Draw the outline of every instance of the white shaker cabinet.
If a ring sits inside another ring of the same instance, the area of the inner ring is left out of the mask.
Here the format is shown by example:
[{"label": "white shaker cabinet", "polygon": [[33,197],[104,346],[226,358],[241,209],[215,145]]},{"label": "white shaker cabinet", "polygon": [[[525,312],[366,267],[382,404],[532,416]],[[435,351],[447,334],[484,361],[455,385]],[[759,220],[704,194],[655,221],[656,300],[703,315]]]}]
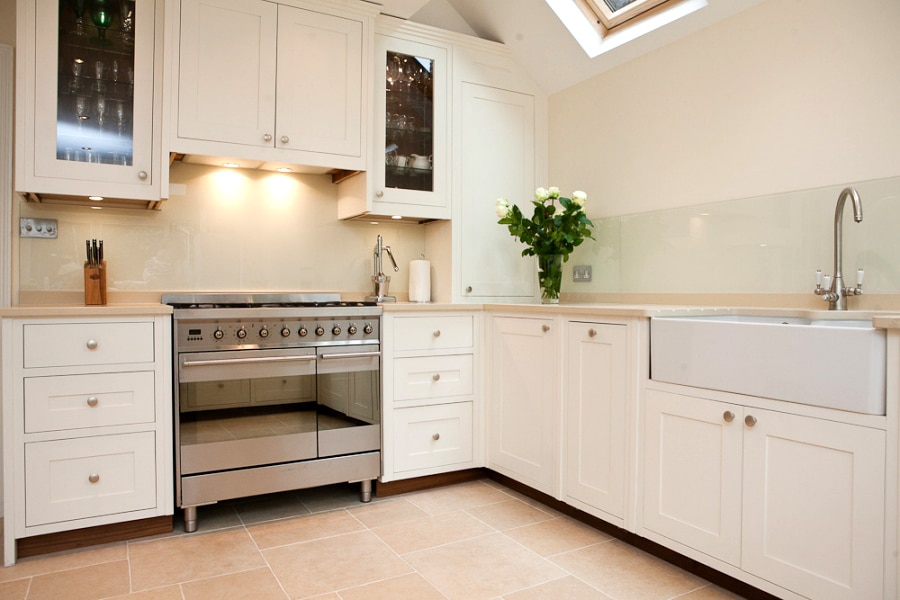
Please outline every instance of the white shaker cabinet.
[{"label": "white shaker cabinet", "polygon": [[178,26],[174,63],[176,89],[172,96],[173,108],[178,108],[169,150],[187,154],[217,158],[209,164],[222,164],[222,158],[235,158],[239,164],[273,169],[280,165],[297,165],[322,171],[331,168],[358,170],[366,169],[366,119],[370,83],[372,9],[363,3],[343,2],[338,4],[313,1],[276,3],[260,0],[181,0],[175,18]]},{"label": "white shaker cabinet", "polygon": [[885,500],[885,433],[881,430],[718,401],[713,399],[649,388],[645,398],[643,528],[736,567],[764,582],[769,582],[804,597],[838,599],[881,598],[883,593]]},{"label": "white shaker cabinet", "polygon": [[3,408],[4,548],[7,566],[16,560],[16,540],[38,535],[173,514],[171,347],[171,326],[169,316],[126,315],[114,317],[3,318],[2,323]]},{"label": "white shaker cabinet", "polygon": [[558,496],[560,444],[558,430],[560,418],[559,393],[559,334],[556,319],[491,315],[487,352],[488,360],[487,375],[489,396],[487,437],[488,441],[488,467],[500,473],[554,497]]}]

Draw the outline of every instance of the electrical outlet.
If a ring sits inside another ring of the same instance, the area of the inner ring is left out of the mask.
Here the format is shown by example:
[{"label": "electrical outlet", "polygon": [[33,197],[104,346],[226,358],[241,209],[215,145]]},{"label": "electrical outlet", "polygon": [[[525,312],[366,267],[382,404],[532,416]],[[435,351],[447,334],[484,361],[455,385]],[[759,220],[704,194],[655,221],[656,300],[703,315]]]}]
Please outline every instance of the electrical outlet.
[{"label": "electrical outlet", "polygon": [[53,239],[57,238],[58,230],[58,219],[20,218],[20,237],[28,237]]},{"label": "electrical outlet", "polygon": [[577,265],[573,267],[573,282],[590,282],[592,279],[592,265]]}]

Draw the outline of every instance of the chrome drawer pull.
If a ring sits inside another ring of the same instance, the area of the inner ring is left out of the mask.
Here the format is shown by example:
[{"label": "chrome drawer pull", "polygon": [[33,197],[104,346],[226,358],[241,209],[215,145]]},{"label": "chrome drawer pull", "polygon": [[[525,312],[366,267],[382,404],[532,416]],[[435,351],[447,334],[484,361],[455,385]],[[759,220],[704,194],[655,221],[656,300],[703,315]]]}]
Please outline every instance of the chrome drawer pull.
[{"label": "chrome drawer pull", "polygon": [[592,338],[596,336],[597,335],[597,331],[595,329],[591,328],[590,328],[587,333],[588,333],[588,336]]},{"label": "chrome drawer pull", "polygon": [[89,482],[92,483],[96,483],[98,482],[100,478],[99,474],[95,473],[91,473],[88,478]]},{"label": "chrome drawer pull", "polygon": [[93,407],[97,406],[99,401],[97,397],[93,396],[91,396],[86,401],[88,406]]},{"label": "chrome drawer pull", "polygon": [[438,433],[434,433],[432,437],[432,438],[434,441],[438,441],[440,438],[440,434]]},{"label": "chrome drawer pull", "polygon": [[433,381],[437,382],[438,381],[440,380],[440,375],[439,373],[435,373],[432,377]]},{"label": "chrome drawer pull", "polygon": [[98,346],[98,342],[97,341],[93,339],[89,339],[86,343],[86,347],[91,350],[95,350]]},{"label": "chrome drawer pull", "polygon": [[735,414],[731,411],[725,411],[723,414],[723,418],[725,422],[729,423],[733,421],[735,417]]},{"label": "chrome drawer pull", "polygon": [[753,416],[748,414],[745,418],[745,422],[746,426],[750,428],[754,427],[757,423],[757,419]]},{"label": "chrome drawer pull", "polygon": [[441,331],[438,329],[434,331],[433,334],[434,337],[440,337],[441,335]]},{"label": "chrome drawer pull", "polygon": [[550,330],[550,326],[546,324],[543,324],[542,327],[542,331],[546,333],[547,332]]}]

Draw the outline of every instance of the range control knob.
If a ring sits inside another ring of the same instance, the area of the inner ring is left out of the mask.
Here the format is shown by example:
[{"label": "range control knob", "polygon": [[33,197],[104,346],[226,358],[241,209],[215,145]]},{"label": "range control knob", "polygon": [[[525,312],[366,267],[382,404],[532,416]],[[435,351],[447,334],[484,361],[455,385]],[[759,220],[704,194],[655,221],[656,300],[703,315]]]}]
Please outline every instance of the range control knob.
[{"label": "range control knob", "polygon": [[351,324],[348,328],[348,332],[351,336],[356,334],[358,330],[356,325],[355,324]]},{"label": "range control knob", "polygon": [[225,334],[224,335],[224,331],[220,329],[216,329],[213,334],[214,339],[219,340],[223,339]]},{"label": "range control knob", "polygon": [[334,325],[332,329],[332,333],[334,336],[338,336],[341,334],[342,330],[340,326],[338,325]]},{"label": "range control knob", "polygon": [[315,330],[315,335],[320,336],[324,335],[325,331],[325,329],[320,325],[318,326],[317,326]]},{"label": "range control knob", "polygon": [[282,337],[287,337],[289,336],[291,332],[289,328],[285,326],[281,329],[280,333]]},{"label": "range control knob", "polygon": [[266,327],[262,327],[259,331],[259,337],[263,338],[267,338],[269,334],[269,332],[267,328]]},{"label": "range control knob", "polygon": [[241,327],[236,333],[236,336],[240,339],[244,339],[246,338],[248,334],[245,328]]},{"label": "range control knob", "polygon": [[370,323],[366,323],[364,327],[364,333],[368,335],[372,333],[373,332],[373,328],[371,324]]},{"label": "range control knob", "polygon": [[301,337],[304,337],[308,335],[308,331],[306,327],[302,325],[298,331],[298,335]]}]

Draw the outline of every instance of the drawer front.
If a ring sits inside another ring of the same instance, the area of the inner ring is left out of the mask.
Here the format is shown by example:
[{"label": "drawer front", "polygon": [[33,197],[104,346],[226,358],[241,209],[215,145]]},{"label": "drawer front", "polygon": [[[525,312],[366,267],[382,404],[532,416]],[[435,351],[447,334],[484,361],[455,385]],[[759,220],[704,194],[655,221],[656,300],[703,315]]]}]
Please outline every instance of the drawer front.
[{"label": "drawer front", "polygon": [[395,438],[394,443],[394,470],[398,472],[451,465],[469,462],[473,459],[472,402],[463,402],[451,404],[400,409],[394,411]]},{"label": "drawer front", "polygon": [[450,316],[398,317],[394,323],[395,349],[399,351],[422,350],[437,350],[457,348],[472,348],[474,338],[474,317],[470,315],[454,315]]},{"label": "drawer front", "polygon": [[24,382],[25,390],[25,433],[75,429],[89,427],[144,423],[152,423],[155,419],[155,375],[153,371],[25,378]]},{"label": "drawer front", "polygon": [[457,355],[399,358],[394,360],[394,401],[398,402],[453,397],[473,394],[473,355]]},{"label": "drawer front", "polygon": [[74,323],[24,324],[24,338],[23,359],[25,368],[104,365],[154,362],[154,326],[152,322],[124,322],[120,323]]},{"label": "drawer front", "polygon": [[156,504],[155,434],[151,432],[30,443],[25,444],[26,527],[153,508]]}]

